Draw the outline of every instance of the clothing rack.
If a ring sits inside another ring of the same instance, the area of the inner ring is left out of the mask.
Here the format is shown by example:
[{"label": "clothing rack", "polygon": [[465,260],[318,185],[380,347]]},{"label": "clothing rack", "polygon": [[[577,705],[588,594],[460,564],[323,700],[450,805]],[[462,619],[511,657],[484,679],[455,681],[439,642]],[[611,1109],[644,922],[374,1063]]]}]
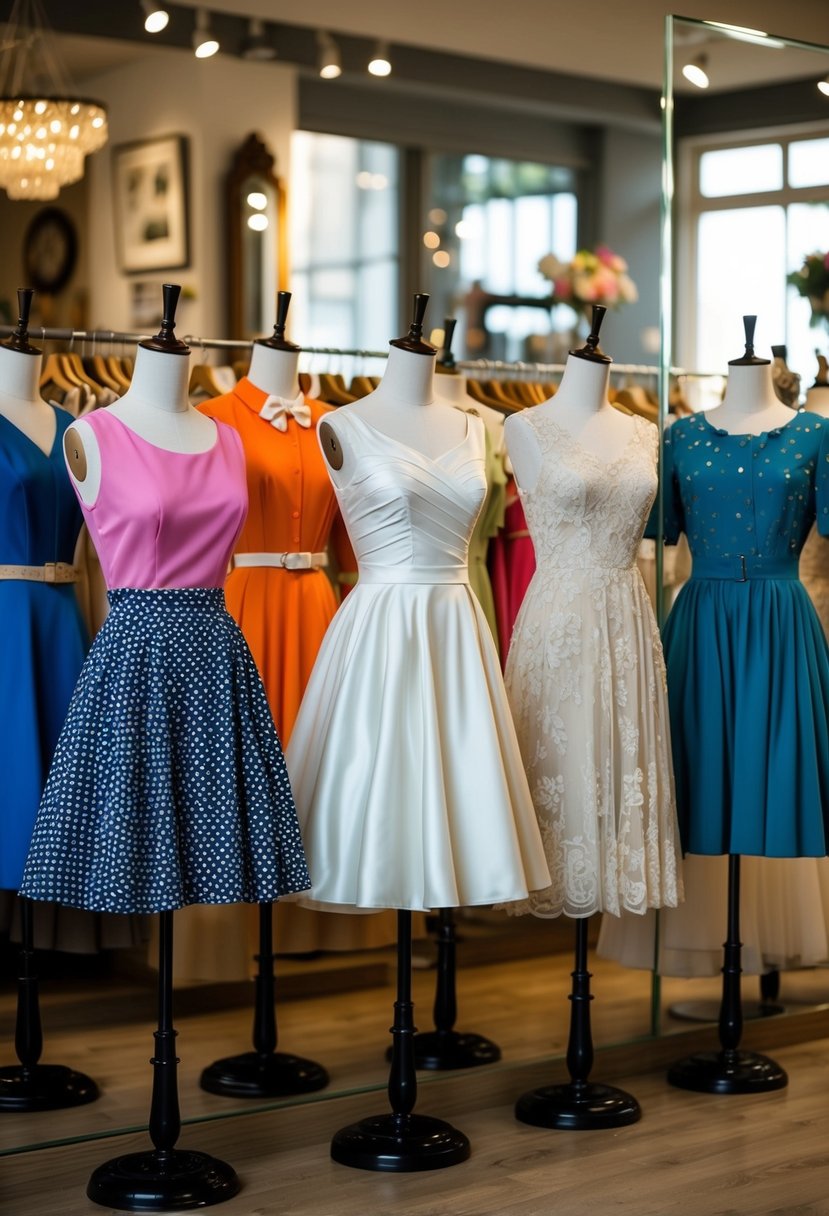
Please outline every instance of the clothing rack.
[{"label": "clothing rack", "polygon": [[[29,336],[34,341],[77,342],[97,345],[136,344],[153,336],[150,332],[143,332],[104,330],[76,330],[69,328],[56,328],[29,326]],[[186,334],[182,340],[193,349],[216,349],[233,350],[253,347],[253,339],[204,338],[196,335]],[[384,359],[388,357],[388,351],[326,347],[301,347],[304,354]],[[0,335],[7,336],[17,331],[15,326],[0,325]]]},{"label": "clothing rack", "polygon": [[[480,358],[473,360],[458,360],[454,366],[477,379],[496,378],[503,376],[544,379],[550,376],[560,376],[564,371],[565,363],[546,363],[522,361],[512,362]],[[656,365],[630,364],[613,363],[610,367],[611,375],[642,376],[658,377],[661,369]],[[678,367],[669,368],[671,377],[691,379],[709,379],[723,376],[721,372],[708,372],[692,371]]]}]

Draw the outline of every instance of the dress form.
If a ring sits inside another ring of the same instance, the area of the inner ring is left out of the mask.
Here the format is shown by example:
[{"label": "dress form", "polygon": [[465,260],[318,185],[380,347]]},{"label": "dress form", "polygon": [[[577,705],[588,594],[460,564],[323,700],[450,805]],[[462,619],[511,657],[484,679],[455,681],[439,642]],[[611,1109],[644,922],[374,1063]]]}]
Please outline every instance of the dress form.
[{"label": "dress form", "polygon": [[[189,348],[174,337],[174,314],[180,288],[167,283],[164,287],[165,309],[161,329],[157,337],[139,345],[130,388],[121,399],[108,408],[125,426],[150,443],[162,449],[185,454],[196,454],[208,451],[216,441],[216,424],[191,406],[188,397],[189,373]],[[81,419],[67,431],[64,446],[68,469],[83,503],[92,504],[97,497],[101,479],[101,455],[93,429]]]},{"label": "dress form", "polygon": [[[415,297],[415,316],[407,336],[392,342],[386,369],[379,386],[374,392],[348,406],[354,413],[380,432],[432,459],[441,456],[465,439],[467,423],[456,408],[436,399],[434,383],[435,348],[422,341],[422,323],[428,296],[420,294]],[[347,447],[343,447],[336,419],[324,421],[320,428],[320,437],[324,452],[332,468],[337,471],[347,465]]]},{"label": "dress form", "polygon": [[[598,345],[598,331],[606,310],[597,307],[593,328],[584,348],[570,352],[560,384],[555,396],[533,408],[544,416],[548,414],[582,446],[602,460],[611,461],[621,453],[631,436],[633,421],[614,408],[607,398],[611,359],[602,353]],[[509,416],[505,425],[506,442],[517,483],[522,490],[530,491],[535,487],[542,465],[542,456],[535,433],[521,412]]]},{"label": "dress form", "polygon": [[739,359],[730,361],[727,387],[722,404],[704,415],[711,424],[732,434],[760,435],[764,432],[786,424],[792,417],[791,409],[780,401],[775,393],[770,360],[755,357],[753,340],[756,316],[743,317],[746,337],[745,355]]},{"label": "dress form", "polygon": [[253,344],[250,367],[246,376],[254,386],[271,395],[294,401],[300,392],[298,366],[300,347],[285,339],[286,320],[292,293],[280,290],[277,296],[277,315],[272,338],[256,340]]},{"label": "dress form", "polygon": [[0,348],[0,415],[6,418],[47,455],[51,451],[56,435],[56,421],[54,411],[41,397],[39,387],[42,364],[42,353],[28,343],[28,319],[33,293],[30,289],[19,289],[18,294],[20,313],[17,331]]}]

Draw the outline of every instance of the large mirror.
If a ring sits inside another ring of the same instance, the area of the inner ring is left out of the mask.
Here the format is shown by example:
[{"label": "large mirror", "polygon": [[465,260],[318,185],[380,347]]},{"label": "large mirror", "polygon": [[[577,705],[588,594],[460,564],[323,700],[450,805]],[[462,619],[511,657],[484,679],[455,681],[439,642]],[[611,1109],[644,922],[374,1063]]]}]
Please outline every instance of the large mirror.
[{"label": "large mirror", "polygon": [[[795,409],[803,403],[829,345],[829,329],[796,282],[809,256],[829,250],[829,49],[727,24],[668,17],[666,26],[661,297],[661,416],[666,427],[684,412],[710,409],[720,403],[730,360],[743,353],[743,314],[757,314],[756,354],[772,360],[777,394]],[[747,1018],[797,1011],[829,1000],[827,901],[829,861],[822,858],[745,858],[742,867],[743,996]],[[682,910],[659,914],[659,930],[639,938],[642,954],[657,959],[656,1006],[662,1031],[717,1017],[726,916],[727,858],[690,856],[686,860],[686,902]],[[808,571],[801,560],[801,573],[829,632],[829,543],[810,537]],[[662,616],[666,616],[690,568],[690,558],[671,547],[664,548]],[[630,959],[635,932],[624,941]],[[624,945],[616,941],[612,951],[621,958]]]}]

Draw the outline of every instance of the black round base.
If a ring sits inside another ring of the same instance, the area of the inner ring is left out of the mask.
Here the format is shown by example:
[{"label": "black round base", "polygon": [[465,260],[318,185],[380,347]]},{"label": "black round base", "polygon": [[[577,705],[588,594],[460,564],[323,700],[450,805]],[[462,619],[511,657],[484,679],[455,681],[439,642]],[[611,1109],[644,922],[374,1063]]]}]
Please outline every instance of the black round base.
[{"label": "black round base", "polygon": [[311,1060],[279,1052],[263,1057],[254,1051],[218,1060],[201,1073],[200,1086],[208,1092],[222,1096],[256,1099],[296,1095],[313,1092],[325,1087],[329,1082],[329,1075],[323,1067]]},{"label": "black round base", "polygon": [[0,1112],[22,1113],[70,1108],[92,1102],[101,1095],[96,1083],[88,1076],[61,1065],[38,1065],[26,1071],[19,1065],[0,1067]]},{"label": "black round base", "polygon": [[566,1130],[597,1130],[614,1128],[636,1123],[641,1117],[641,1109],[636,1099],[625,1091],[599,1083],[575,1084],[571,1082],[539,1088],[523,1095],[515,1104],[515,1117],[520,1121],[534,1126]]},{"label": "black round base", "polygon": [[[718,1023],[721,1009],[721,1001],[713,1000],[694,1000],[674,1003],[668,1008],[669,1015],[677,1019],[697,1022]],[[785,1006],[775,1002],[746,1000],[742,1002],[742,1012],[743,1020],[755,1020],[765,1017],[776,1016],[786,1012]]]},{"label": "black round base", "polygon": [[446,1168],[466,1160],[471,1155],[470,1143],[464,1134],[442,1120],[415,1114],[405,1116],[385,1115],[368,1118],[340,1130],[332,1139],[331,1156],[338,1163],[360,1169],[387,1172],[412,1172]]},{"label": "black round base", "polygon": [[163,1213],[190,1210],[214,1205],[227,1201],[239,1192],[240,1182],[233,1168],[225,1162],[201,1152],[181,1150],[174,1150],[165,1154],[154,1151],[130,1154],[115,1158],[97,1168],[91,1176],[87,1189],[88,1198],[105,1207],[132,1212]]},{"label": "black round base", "polygon": [[787,1073],[773,1059],[756,1053],[741,1051],[698,1052],[679,1061],[670,1067],[666,1078],[671,1085],[692,1091],[716,1094],[742,1094],[764,1092],[785,1088],[788,1083]]},{"label": "black round base", "polygon": [[[414,1035],[415,1068],[427,1070],[460,1070],[495,1063],[501,1059],[501,1050],[493,1041],[474,1033],[460,1033],[453,1031],[446,1033],[432,1031]],[[392,1048],[385,1053],[388,1060],[392,1059]]]}]

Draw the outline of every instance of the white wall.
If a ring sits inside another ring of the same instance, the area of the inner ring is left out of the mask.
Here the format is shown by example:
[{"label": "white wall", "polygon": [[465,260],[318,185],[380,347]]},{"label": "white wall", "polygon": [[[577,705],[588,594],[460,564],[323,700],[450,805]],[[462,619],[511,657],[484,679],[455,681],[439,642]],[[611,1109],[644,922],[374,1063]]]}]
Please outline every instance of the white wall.
[{"label": "white wall", "polygon": [[[109,104],[110,140],[108,146],[89,160],[89,243],[90,321],[93,326],[109,329],[130,329],[130,283],[138,279],[175,281],[192,290],[196,298],[181,300],[177,321],[177,333],[226,336],[224,182],[234,152],[251,131],[258,131],[276,158],[276,172],[288,183],[290,135],[295,123],[295,70],[271,64],[259,65],[220,56],[199,62],[187,51],[157,51],[140,60],[83,82],[82,91]],[[138,276],[121,274],[117,269],[112,208],[111,148],[122,142],[180,133],[190,138],[191,268],[184,270]]]}]

